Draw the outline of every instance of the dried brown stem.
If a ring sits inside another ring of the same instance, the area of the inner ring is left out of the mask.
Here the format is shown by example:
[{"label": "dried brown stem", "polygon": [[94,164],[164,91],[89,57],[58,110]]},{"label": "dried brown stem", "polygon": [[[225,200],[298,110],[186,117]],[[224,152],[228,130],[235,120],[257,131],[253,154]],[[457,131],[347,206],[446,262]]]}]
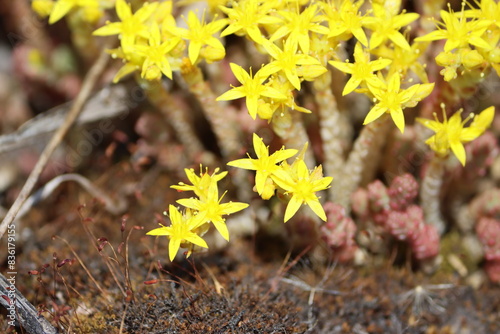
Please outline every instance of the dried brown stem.
[{"label": "dried brown stem", "polygon": [[100,285],[91,273],[82,260],[68,242],[64,238],[57,236],[54,237],[65,243],[77,260],[84,270],[96,287],[107,300],[108,295],[105,291]]}]

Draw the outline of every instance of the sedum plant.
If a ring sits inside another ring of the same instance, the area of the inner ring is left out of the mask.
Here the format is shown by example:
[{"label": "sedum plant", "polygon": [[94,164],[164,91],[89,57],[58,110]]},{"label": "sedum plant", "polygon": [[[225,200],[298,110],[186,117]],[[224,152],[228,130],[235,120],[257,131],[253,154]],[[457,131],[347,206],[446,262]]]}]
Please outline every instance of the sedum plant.
[{"label": "sedum plant", "polygon": [[[132,74],[146,94],[151,104],[162,112],[192,162],[203,161],[215,169],[211,175],[206,168],[197,174],[191,169],[184,169],[190,184],[180,183],[171,188],[194,193],[193,197],[176,201],[184,210],[169,203],[170,225],[151,230],[148,235],[165,235],[169,240],[169,258],[173,260],[181,247],[188,249],[188,255],[198,247],[209,247],[203,237],[212,224],[224,239],[230,240],[225,218],[247,208],[252,196],[248,182],[254,174],[254,192],[264,201],[275,196],[284,203],[283,222],[289,222],[306,205],[313,213],[311,226],[333,250],[342,250],[344,258],[353,258],[356,226],[370,218],[398,239],[407,241],[419,260],[437,257],[440,236],[447,227],[441,213],[440,198],[449,156],[452,152],[463,167],[467,164],[465,144],[482,135],[494,121],[495,106],[483,106],[483,111],[474,116],[478,110],[466,110],[470,115],[462,121],[461,110],[450,115],[442,107],[443,119],[439,121],[435,112],[443,104],[456,111],[488,75],[500,73],[500,43],[499,4],[492,0],[463,4],[456,12],[450,5],[438,11],[436,3],[423,2],[419,13],[405,11],[401,1],[332,0],[328,1],[289,0],[167,1],[130,1],[36,0],[31,3],[34,10],[52,23],[65,18],[72,23],[72,31],[93,42],[100,36],[113,36],[120,46],[106,52],[123,63],[112,79],[117,83]],[[397,198],[407,196],[393,189],[392,198],[379,178],[380,168],[397,157],[382,154],[384,146],[401,148],[406,135],[429,145],[429,159],[422,170],[398,170],[398,175],[411,172],[411,200],[420,196],[420,202],[397,206]],[[174,81],[196,99],[216,138],[220,153],[217,157],[207,151],[194,129],[190,111],[181,105],[163,81]],[[215,167],[225,165],[238,168],[231,172],[240,202],[223,201],[226,193],[220,195],[218,182],[228,174]],[[271,153],[259,134],[269,130],[282,148]],[[240,157],[247,150],[244,138],[250,137],[256,157]],[[429,139],[420,138],[419,124],[435,132]],[[359,189],[367,184],[374,198],[366,199]],[[434,31],[423,21],[433,16]],[[351,218],[351,209],[360,215],[358,220]],[[260,200],[251,202],[253,206],[266,205]],[[81,28],[91,22],[92,30]],[[327,213],[322,206],[328,200]]]},{"label": "sedum plant", "polygon": [[256,170],[255,185],[256,192],[264,199],[267,200],[273,196],[276,188],[280,188],[284,195],[288,195],[289,199],[284,217],[284,222],[288,221],[299,209],[304,204],[308,205],[317,216],[326,222],[326,217],[325,212],[315,192],[327,189],[332,180],[332,177],[323,177],[321,164],[312,171],[309,171],[303,159],[303,155],[308,145],[305,145],[302,152],[290,166],[285,160],[291,157],[297,153],[297,150],[283,148],[276,152],[270,155],[261,138],[253,133],[254,148],[258,159],[241,159],[229,162],[228,165],[247,169]]},{"label": "sedum plant", "polygon": [[169,226],[162,226],[148,232],[147,235],[162,236],[166,236],[170,239],[169,246],[169,257],[172,262],[181,246],[188,249],[187,256],[191,254],[195,246],[199,246],[204,248],[208,248],[208,246],[202,237],[208,230],[212,223],[225,240],[229,241],[229,233],[226,225],[224,216],[232,214],[242,210],[249,206],[246,203],[234,202],[221,203],[225,193],[219,198],[218,186],[218,182],[227,175],[227,172],[218,173],[218,169],[211,175],[200,166],[200,176],[196,175],[192,169],[185,169],[185,172],[191,184],[180,183],[171,187],[180,191],[192,191],[197,196],[178,200],[177,203],[187,208],[182,213],[173,205],[169,205],[169,216],[171,223]]}]

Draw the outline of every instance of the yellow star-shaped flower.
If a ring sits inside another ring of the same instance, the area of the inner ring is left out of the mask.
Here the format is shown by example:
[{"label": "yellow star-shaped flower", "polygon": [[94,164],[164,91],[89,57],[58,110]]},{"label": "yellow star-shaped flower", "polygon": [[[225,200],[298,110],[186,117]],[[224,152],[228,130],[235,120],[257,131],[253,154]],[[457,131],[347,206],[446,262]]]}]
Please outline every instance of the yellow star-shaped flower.
[{"label": "yellow star-shaped flower", "polygon": [[333,3],[324,4],[325,13],[328,19],[329,30],[328,37],[337,37],[342,40],[346,40],[350,38],[354,35],[358,41],[366,47],[368,46],[368,41],[365,33],[362,27],[366,22],[366,17],[361,15],[359,11],[360,6],[363,4],[363,0],[354,3],[350,0],[343,0],[338,10]]},{"label": "yellow star-shaped flower", "polygon": [[266,185],[270,186],[268,180],[272,174],[281,168],[277,164],[295,155],[298,151],[294,149],[285,149],[283,148],[269,155],[269,148],[265,146],[264,142],[255,132],[253,135],[253,144],[257,159],[251,159],[253,158],[235,160],[228,163],[229,166],[252,170],[256,171],[255,181],[257,193],[263,197],[263,199],[269,199],[274,193],[274,186],[272,189],[266,189]]},{"label": "yellow star-shaped flower", "polygon": [[475,18],[481,21],[488,21],[500,28],[500,3],[493,0],[481,0],[479,4],[476,2],[474,3],[479,5],[477,9],[472,7],[470,3],[466,3],[472,8],[465,11],[465,16],[471,18]]},{"label": "yellow star-shaped flower", "polygon": [[145,2],[141,8],[136,13],[132,14],[130,5],[124,0],[117,0],[115,5],[117,14],[120,22],[109,23],[93,32],[93,35],[102,36],[106,36],[119,34],[121,41],[121,45],[125,52],[129,52],[131,48],[135,43],[136,37],[140,36],[146,39],[149,38],[149,29],[146,23],[158,6],[158,2],[151,3]]},{"label": "yellow star-shaped flower", "polygon": [[156,80],[160,80],[162,75],[163,74],[172,80],[172,71],[170,63],[168,59],[167,54],[175,48],[181,39],[173,37],[163,42],[161,41],[160,27],[154,21],[150,29],[150,35],[148,41],[148,45],[137,45],[132,49],[137,51],[137,53],[145,58],[142,66],[141,77],[151,81]]},{"label": "yellow star-shaped flower", "polygon": [[374,49],[381,45],[386,41],[389,40],[403,49],[410,50],[410,46],[403,34],[399,31],[402,27],[407,25],[419,18],[419,14],[415,13],[403,13],[398,15],[394,15],[382,5],[374,3],[373,8],[375,16],[366,18],[366,26],[373,31],[370,40],[370,49]]},{"label": "yellow star-shaped flower", "polygon": [[417,102],[430,94],[435,84],[417,84],[412,86],[405,90],[400,88],[400,77],[399,73],[394,73],[388,80],[387,86],[380,81],[375,85],[368,85],[371,92],[378,101],[375,105],[369,112],[366,117],[363,124],[371,123],[380,117],[385,113],[389,113],[392,119],[398,128],[403,134],[404,130],[405,124],[403,109],[408,106],[415,106]]},{"label": "yellow star-shaped flower", "polygon": [[216,168],[211,176],[208,172],[208,168],[207,167],[204,173],[200,164],[200,176],[196,175],[193,169],[184,169],[186,175],[188,179],[192,185],[190,185],[180,182],[179,185],[174,185],[170,187],[179,191],[193,191],[199,198],[203,199],[207,198],[209,189],[211,184],[215,184],[226,176],[228,172],[224,171],[219,173],[220,168]]},{"label": "yellow star-shaped flower", "polygon": [[308,205],[316,215],[326,222],[326,214],[315,192],[327,189],[332,181],[333,177],[323,177],[321,165],[310,172],[307,167],[303,159],[298,159],[290,166],[283,162],[282,168],[274,172],[271,177],[274,182],[286,192],[284,193],[292,195],[285,211],[284,222],[287,222],[299,209],[304,204]]},{"label": "yellow star-shaped flower", "polygon": [[200,22],[197,15],[193,11],[189,11],[187,21],[188,29],[180,28],[175,28],[171,31],[176,35],[190,41],[188,49],[189,60],[193,64],[195,64],[199,57],[201,49],[205,46],[209,46],[219,51],[216,53],[221,60],[225,55],[225,49],[220,40],[213,36],[213,35],[221,30],[227,23],[226,19],[215,20],[209,23],[204,23],[204,16]]},{"label": "yellow star-shaped flower", "polygon": [[328,34],[329,30],[320,24],[322,19],[319,15],[315,15],[319,12],[319,6],[316,4],[312,4],[300,13],[298,10],[286,11],[287,10],[277,11],[278,15],[284,17],[280,27],[273,34],[270,38],[270,42],[288,36],[288,39],[293,43],[298,44],[304,54],[309,54],[310,46],[310,39],[309,32],[315,32],[319,34]]},{"label": "yellow star-shaped flower", "polygon": [[[262,71],[264,75],[270,75],[278,72],[283,73],[285,78],[293,85],[295,89],[300,90],[300,81],[298,69],[301,65],[317,65],[321,66],[321,64],[318,60],[311,56],[298,52],[298,45],[288,38],[283,44],[283,50],[273,43],[266,40],[262,43],[265,49],[273,59],[270,63],[264,66],[260,71]],[[324,71],[316,73],[319,76],[327,71],[325,68]]]},{"label": "yellow star-shaped flower", "polygon": [[353,91],[363,82],[374,85],[377,83],[377,79],[373,72],[380,70],[388,66],[392,61],[388,59],[379,58],[378,60],[370,61],[370,55],[364,51],[360,43],[357,43],[355,47],[354,54],[355,62],[351,64],[338,61],[329,61],[330,64],[344,73],[351,74],[351,77],[346,84],[341,95],[347,95]]},{"label": "yellow star-shaped flower", "polygon": [[171,225],[169,226],[164,226],[152,230],[147,233],[147,235],[162,236],[162,235],[166,236],[170,239],[169,244],[169,257],[172,262],[181,246],[181,244],[190,243],[201,247],[208,248],[208,246],[204,240],[200,236],[194,232],[204,222],[196,215],[189,214],[183,215],[179,212],[175,206],[169,204],[169,214]]},{"label": "yellow star-shaped flower", "polygon": [[77,8],[83,10],[83,16],[87,22],[95,23],[101,18],[104,12],[103,8],[100,8],[100,4],[98,0],[58,0],[53,6],[49,18],[49,24],[52,24],[58,21],[72,10]]},{"label": "yellow star-shaped flower", "polygon": [[[443,105],[443,122],[438,121],[436,113],[434,114],[435,120],[417,118],[417,121],[436,133],[425,142],[440,156],[445,156],[449,153],[450,149],[464,167],[466,160],[466,152],[463,144],[471,141],[480,136],[491,124],[494,118],[495,110],[493,106],[485,109],[477,116],[472,115],[462,121],[460,110],[447,119]],[[468,128],[463,127],[472,117],[473,121]]]},{"label": "yellow star-shaped flower", "polygon": [[221,6],[218,8],[228,16],[229,25],[222,31],[221,36],[222,37],[232,34],[235,34],[241,36],[247,35],[253,41],[260,44],[264,39],[262,36],[259,25],[274,24],[280,23],[279,18],[269,15],[272,10],[273,12],[273,1],[240,0],[232,3],[232,8]]},{"label": "yellow star-shaped flower", "polygon": [[463,7],[460,15],[457,15],[452,12],[450,7],[449,11],[440,10],[440,13],[443,23],[437,23],[438,29],[424,36],[416,38],[415,41],[430,41],[446,39],[444,47],[445,52],[458,48],[466,47],[470,44],[487,50],[492,47],[481,37],[491,23],[489,20],[474,20],[470,21],[466,19]]},{"label": "yellow star-shaped flower", "polygon": [[240,66],[231,62],[230,65],[231,69],[236,78],[243,86],[235,87],[218,97],[216,101],[232,100],[246,97],[246,105],[249,113],[252,118],[255,119],[257,115],[257,110],[259,106],[258,102],[261,97],[266,97],[277,100],[286,100],[287,96],[272,87],[262,84],[268,79],[268,75],[263,73],[261,68],[252,78],[251,68],[249,74]]},{"label": "yellow star-shaped flower", "polygon": [[209,187],[206,198],[199,199],[195,198],[180,199],[176,202],[188,208],[198,211],[197,215],[202,221],[204,223],[212,222],[218,231],[224,239],[229,240],[229,232],[226,225],[225,220],[222,216],[231,214],[242,210],[249,206],[248,204],[239,202],[220,203],[224,195],[224,193],[219,200],[218,193],[218,188],[216,183],[212,183]]}]

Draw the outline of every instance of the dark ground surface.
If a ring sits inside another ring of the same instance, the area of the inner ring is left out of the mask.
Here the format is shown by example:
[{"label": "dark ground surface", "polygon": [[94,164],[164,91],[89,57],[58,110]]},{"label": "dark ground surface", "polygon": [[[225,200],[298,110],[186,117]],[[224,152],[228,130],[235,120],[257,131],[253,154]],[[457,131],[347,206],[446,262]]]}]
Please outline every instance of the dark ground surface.
[{"label": "dark ground surface", "polygon": [[[465,285],[456,273],[441,268],[431,277],[411,269],[408,263],[386,259],[378,264],[361,266],[333,264],[310,252],[289,252],[290,247],[284,238],[255,236],[232,238],[225,248],[205,254],[195,254],[187,260],[168,261],[166,239],[146,236],[144,232],[154,227],[154,214],[172,200],[168,187],[173,181],[161,172],[152,183],[144,185],[142,195],[128,198],[130,204],[124,232],[120,231],[123,220],[105,212],[101,204],[92,199],[77,186],[69,184],[62,187],[48,199],[32,210],[22,223],[21,242],[19,242],[17,287],[61,332],[82,333],[227,333],[500,333],[500,288],[487,282],[477,291]],[[124,183],[144,177],[122,167],[98,179],[99,184],[112,192],[118,187],[115,180],[120,179]],[[0,328],[8,333],[17,332],[5,323],[2,316]]]}]

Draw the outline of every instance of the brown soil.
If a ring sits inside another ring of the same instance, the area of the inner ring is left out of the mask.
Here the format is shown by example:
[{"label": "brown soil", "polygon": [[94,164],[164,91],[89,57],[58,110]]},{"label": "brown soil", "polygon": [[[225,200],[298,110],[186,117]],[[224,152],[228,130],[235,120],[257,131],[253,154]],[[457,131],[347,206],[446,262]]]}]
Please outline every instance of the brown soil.
[{"label": "brown soil", "polygon": [[[74,185],[65,185],[23,219],[20,246],[17,255],[18,270],[17,287],[61,332],[90,333],[411,333],[500,333],[500,289],[486,282],[478,292],[467,286],[455,273],[441,270],[431,277],[413,270],[408,262],[395,263],[387,259],[381,264],[358,267],[333,263],[317,256],[317,252],[292,250],[286,239],[275,237],[252,236],[231,239],[226,248],[203,254],[194,254],[189,259],[169,263],[167,255],[167,239],[145,236],[145,231],[155,227],[154,216],[174,200],[168,186],[176,182],[165,172],[155,174],[154,182],[143,184],[141,195],[128,197],[130,205],[126,219],[108,214],[99,203]],[[145,179],[150,172],[134,172],[124,163],[103,174],[97,182],[111,192],[126,183]],[[0,328],[8,333],[23,333],[22,328],[9,328],[2,317]]]}]

